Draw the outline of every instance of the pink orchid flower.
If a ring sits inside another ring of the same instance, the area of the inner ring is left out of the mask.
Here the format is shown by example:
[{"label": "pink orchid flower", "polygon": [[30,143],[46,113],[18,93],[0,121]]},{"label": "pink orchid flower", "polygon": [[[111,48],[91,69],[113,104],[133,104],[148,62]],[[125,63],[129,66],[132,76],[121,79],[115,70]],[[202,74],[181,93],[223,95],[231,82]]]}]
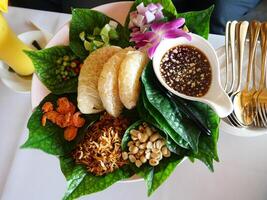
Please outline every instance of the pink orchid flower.
[{"label": "pink orchid flower", "polygon": [[155,51],[159,44],[163,39],[167,39],[180,37],[184,37],[188,39],[189,40],[191,40],[191,36],[183,30],[181,28],[184,24],[185,23],[185,19],[184,18],[180,18],[167,22],[155,22],[150,25],[151,31],[149,31],[142,33],[138,32],[132,35],[131,41],[135,42],[137,48],[142,50],[146,50],[150,59],[152,59],[153,56]]}]

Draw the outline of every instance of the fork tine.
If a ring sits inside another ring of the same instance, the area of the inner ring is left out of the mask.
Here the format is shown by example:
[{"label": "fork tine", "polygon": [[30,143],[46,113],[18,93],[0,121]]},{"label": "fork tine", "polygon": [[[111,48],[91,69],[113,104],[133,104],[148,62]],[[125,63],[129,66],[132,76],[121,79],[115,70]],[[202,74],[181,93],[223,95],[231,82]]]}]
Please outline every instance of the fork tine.
[{"label": "fork tine", "polygon": [[267,103],[263,103],[262,108],[262,112],[264,120],[265,127],[267,127]]},{"label": "fork tine", "polygon": [[263,126],[267,127],[267,125],[266,114],[264,117],[264,105],[265,104],[259,103],[259,112],[262,124],[263,124]]},{"label": "fork tine", "polygon": [[256,107],[256,113],[254,121],[254,125],[257,127],[260,127],[261,125],[260,119],[259,116],[259,112],[257,104]]}]

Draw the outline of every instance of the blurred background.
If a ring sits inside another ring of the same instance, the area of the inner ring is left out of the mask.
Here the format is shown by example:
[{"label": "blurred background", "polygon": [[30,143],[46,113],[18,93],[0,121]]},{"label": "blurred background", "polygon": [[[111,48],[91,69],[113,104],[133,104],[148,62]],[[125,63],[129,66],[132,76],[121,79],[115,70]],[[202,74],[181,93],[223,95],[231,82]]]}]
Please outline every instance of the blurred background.
[{"label": "blurred background", "polygon": [[[215,8],[211,20],[211,32],[218,34],[224,34],[225,25],[228,20],[251,20],[256,19],[262,21],[267,20],[267,0],[200,0],[172,0],[179,12],[184,12],[194,10],[200,10],[205,9],[214,4]],[[106,3],[117,2],[113,0],[33,0],[10,0],[10,5],[14,6],[44,10],[54,11],[59,12],[70,13],[72,7],[82,7],[91,8]]]}]

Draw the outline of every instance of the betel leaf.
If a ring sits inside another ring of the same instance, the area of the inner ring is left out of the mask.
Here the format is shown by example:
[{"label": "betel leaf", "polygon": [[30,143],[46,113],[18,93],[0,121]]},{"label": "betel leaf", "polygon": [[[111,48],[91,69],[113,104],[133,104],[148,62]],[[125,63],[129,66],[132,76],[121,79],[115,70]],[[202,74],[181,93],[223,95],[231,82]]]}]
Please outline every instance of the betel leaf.
[{"label": "betel leaf", "polygon": [[60,156],[60,163],[61,169],[67,181],[67,190],[63,198],[65,200],[72,200],[82,196],[94,193],[103,190],[120,180],[126,179],[131,177],[134,173],[129,165],[125,165],[121,168],[116,170],[113,172],[103,176],[95,176],[87,171],[86,171],[85,167],[81,165],[77,165],[71,157],[64,157]]},{"label": "betel leaf", "polygon": [[69,142],[64,139],[64,130],[55,124],[54,124],[48,120],[47,121],[45,126],[42,126],[41,121],[43,115],[42,108],[43,104],[48,101],[52,102],[55,107],[58,98],[62,97],[66,97],[72,102],[76,105],[77,94],[72,94],[56,95],[51,93],[45,97],[36,109],[35,109],[30,118],[27,125],[29,131],[29,135],[27,141],[20,147],[25,148],[32,148],[39,149],[49,154],[56,155],[64,155],[68,153],[73,150],[82,137],[88,127],[99,118],[99,114],[83,116],[86,120],[86,124],[81,128],[79,129],[78,134],[75,140]]},{"label": "betel leaf", "polygon": [[203,119],[205,123],[211,131],[211,136],[208,136],[204,134],[201,134],[199,141],[199,152],[197,153],[192,156],[196,158],[203,161],[209,168],[212,172],[213,170],[213,160],[218,161],[219,161],[217,150],[217,143],[219,135],[219,125],[220,121],[218,116],[208,105],[198,102],[190,102],[188,101],[189,106],[195,110],[195,113],[199,113],[199,116]]},{"label": "betel leaf", "polygon": [[212,6],[204,10],[198,11],[194,11],[182,13],[178,13],[176,16],[177,18],[181,17],[185,18],[185,22],[187,27],[190,31],[191,32],[195,33],[207,39],[209,34],[210,26],[210,17],[213,11],[214,7],[215,6]]},{"label": "betel leaf", "polygon": [[72,93],[77,91],[78,79],[78,77],[74,77],[67,80],[63,81],[57,77],[56,70],[60,68],[60,65],[56,64],[58,59],[63,57],[64,56],[68,56],[72,57],[75,56],[74,54],[68,46],[57,46],[53,47],[37,51],[25,51],[25,53],[29,56],[33,63],[35,70],[35,72],[41,81],[51,92],[55,94]]},{"label": "betel leaf", "polygon": [[134,129],[140,125],[140,124],[144,121],[140,120],[138,121],[137,121],[128,127],[124,134],[122,139],[121,146],[123,151],[127,151],[127,145],[128,143],[131,139],[130,131],[133,129]]},{"label": "betel leaf", "polygon": [[135,171],[135,173],[144,178],[146,183],[148,195],[149,196],[168,178],[175,169],[179,163],[180,164],[184,159],[184,157],[173,154],[172,153],[171,157],[162,159],[157,166],[153,167],[149,165],[144,165],[140,168],[133,168]]},{"label": "betel leaf", "polygon": [[161,92],[157,87],[155,83],[157,82],[152,66],[151,61],[144,70],[142,74],[142,82],[145,88],[146,95],[149,102],[160,112],[167,122],[175,132],[181,136],[186,142],[188,142],[193,151],[196,152],[198,151],[198,142],[200,131],[180,110],[179,112],[180,108],[173,104],[168,97]]},{"label": "betel leaf", "polygon": [[[87,34],[91,34],[93,35],[95,29],[97,26],[100,30],[101,29],[112,20],[115,21],[115,20],[97,11],[88,9],[73,9],[72,12],[72,17],[70,25],[70,35],[69,33],[70,46],[73,52],[82,59],[84,59],[88,56],[89,52],[84,48],[84,44],[82,40],[80,38],[80,33],[84,32]],[[110,41],[111,46],[112,45],[116,45],[121,47],[125,47],[129,46],[129,40],[128,35],[126,29],[118,23],[116,30],[119,39],[115,39]]]},{"label": "betel leaf", "polygon": [[184,148],[188,149],[189,147],[189,143],[184,140],[179,134],[174,131],[174,130],[169,124],[159,111],[150,103],[146,95],[145,89],[143,87],[142,91],[141,96],[144,107],[151,116],[152,116],[159,126],[160,130],[161,130],[166,134],[178,145]]}]

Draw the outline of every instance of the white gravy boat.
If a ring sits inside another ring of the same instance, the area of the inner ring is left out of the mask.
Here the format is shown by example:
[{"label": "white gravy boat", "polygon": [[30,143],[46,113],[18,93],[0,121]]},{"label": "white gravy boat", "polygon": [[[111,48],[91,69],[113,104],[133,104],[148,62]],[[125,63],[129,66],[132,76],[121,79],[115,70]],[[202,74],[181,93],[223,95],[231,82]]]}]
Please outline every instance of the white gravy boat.
[{"label": "white gravy boat", "polygon": [[[229,115],[233,110],[233,105],[230,99],[223,89],[221,85],[220,76],[220,70],[218,58],[215,50],[208,41],[201,37],[193,33],[189,33],[192,39],[190,41],[183,37],[172,39],[166,39],[162,41],[157,48],[154,54],[153,59],[153,65],[154,71],[158,79],[163,86],[171,92],[176,95],[185,99],[202,102],[207,104],[217,113],[219,117],[223,118]],[[196,47],[204,53],[208,59],[211,67],[212,75],[211,83],[210,87],[208,91],[204,96],[198,97],[189,96],[178,92],[167,85],[160,73],[160,64],[161,60],[166,52],[170,49],[180,45],[188,45]]]}]

